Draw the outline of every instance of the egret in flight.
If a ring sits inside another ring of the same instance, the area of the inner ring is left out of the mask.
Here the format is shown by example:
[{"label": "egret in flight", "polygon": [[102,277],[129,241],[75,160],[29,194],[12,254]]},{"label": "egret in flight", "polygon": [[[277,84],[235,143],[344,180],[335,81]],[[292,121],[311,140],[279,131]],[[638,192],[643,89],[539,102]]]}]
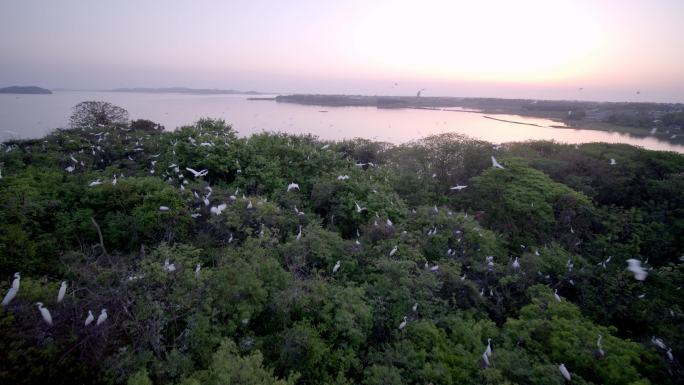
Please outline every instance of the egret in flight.
[{"label": "egret in flight", "polygon": [[224,210],[226,209],[227,205],[226,203],[222,203],[217,206],[211,207],[210,212],[215,215],[221,215]]},{"label": "egret in flight", "polygon": [[504,169],[504,167],[498,162],[494,156],[491,156],[492,166],[492,167],[502,169]]},{"label": "egret in flight", "polygon": [[44,307],[42,302],[37,302],[36,305],[37,305],[43,319],[48,325],[53,325],[53,321],[50,313],[48,309]]},{"label": "egret in flight", "polygon": [[355,202],[356,209],[357,213],[361,213],[363,211],[368,209],[366,207],[362,207],[357,203],[359,202]]},{"label": "egret in flight", "polygon": [[208,170],[206,169],[200,170],[202,171],[197,171],[191,168],[187,167],[185,169],[193,174],[194,177],[202,177],[208,174]]}]

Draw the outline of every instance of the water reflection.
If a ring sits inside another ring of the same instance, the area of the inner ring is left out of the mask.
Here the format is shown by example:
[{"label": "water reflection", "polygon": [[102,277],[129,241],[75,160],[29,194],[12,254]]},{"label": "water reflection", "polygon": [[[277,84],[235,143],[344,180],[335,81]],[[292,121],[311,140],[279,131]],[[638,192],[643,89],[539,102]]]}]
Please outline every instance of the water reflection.
[{"label": "water reflection", "polygon": [[684,146],[662,141],[652,137],[636,137],[620,133],[604,131],[550,128],[559,123],[544,119],[505,115],[493,115],[498,119],[509,120],[534,124],[538,126],[516,124],[484,118],[482,113],[452,111],[409,109],[378,109],[374,107],[316,107],[266,101],[248,101],[245,96],[118,93],[102,92],[57,92],[52,95],[0,95],[0,139],[4,140],[13,137],[40,137],[53,128],[66,126],[73,105],[85,100],[105,100],[126,108],[133,119],[144,118],[158,122],[170,129],[193,122],[202,117],[222,118],[229,122],[242,136],[264,131],[276,131],[298,134],[310,133],[325,139],[337,139],[358,137],[400,143],[437,133],[454,132],[496,143],[531,140],[553,140],[569,143],[599,142],[626,143],[651,149],[684,152]]}]

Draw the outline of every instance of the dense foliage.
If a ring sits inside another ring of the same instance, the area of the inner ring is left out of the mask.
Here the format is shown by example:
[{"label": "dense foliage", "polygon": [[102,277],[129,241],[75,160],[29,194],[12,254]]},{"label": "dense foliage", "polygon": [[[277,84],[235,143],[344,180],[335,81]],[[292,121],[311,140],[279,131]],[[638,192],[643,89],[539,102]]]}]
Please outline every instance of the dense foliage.
[{"label": "dense foliage", "polygon": [[[399,146],[362,140],[323,142],[314,137],[266,133],[240,139],[223,121],[205,119],[169,133],[150,122],[77,124],[78,128],[59,130],[42,139],[6,142],[0,149],[0,270],[2,294],[10,288],[14,272],[22,272],[18,296],[0,310],[0,383],[219,384],[563,384],[559,364],[564,363],[576,384],[681,384],[684,349],[684,264],[684,156],[612,144],[563,145],[551,142],[514,143],[501,147],[455,135],[438,135]],[[627,269],[626,259],[638,259],[649,271],[641,282]],[[83,326],[89,309],[97,318],[106,307],[108,320]],[[53,324],[48,326],[35,304],[39,300],[51,313]],[[56,301],[61,281],[68,283],[64,300]],[[491,156],[495,156],[505,169],[492,168]],[[484,355],[489,339],[492,355]]]}]

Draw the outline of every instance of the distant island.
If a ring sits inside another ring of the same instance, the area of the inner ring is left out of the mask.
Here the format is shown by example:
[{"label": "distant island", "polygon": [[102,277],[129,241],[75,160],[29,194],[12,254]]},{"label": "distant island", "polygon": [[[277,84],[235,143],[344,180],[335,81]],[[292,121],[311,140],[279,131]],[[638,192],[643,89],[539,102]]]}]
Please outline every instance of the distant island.
[{"label": "distant island", "polygon": [[12,86],[0,88],[0,94],[52,94],[52,91],[47,89],[35,86]]},{"label": "distant island", "polygon": [[182,87],[167,87],[165,88],[119,88],[110,90],[106,90],[110,92],[122,92],[145,93],[177,93],[186,94],[209,95],[231,95],[235,94],[246,95],[261,95],[262,93],[255,91],[224,90],[222,89],[198,89]]},{"label": "distant island", "polygon": [[274,97],[276,102],[329,107],[344,107],[359,106],[385,108],[427,109],[460,112],[515,115],[544,118],[562,122],[565,126],[552,126],[559,128],[576,128],[623,132],[643,136],[648,135],[672,142],[684,142],[684,104],[676,103],[622,102],[604,102],[561,100],[546,100],[452,97],[380,96],[344,95],[293,94]]}]

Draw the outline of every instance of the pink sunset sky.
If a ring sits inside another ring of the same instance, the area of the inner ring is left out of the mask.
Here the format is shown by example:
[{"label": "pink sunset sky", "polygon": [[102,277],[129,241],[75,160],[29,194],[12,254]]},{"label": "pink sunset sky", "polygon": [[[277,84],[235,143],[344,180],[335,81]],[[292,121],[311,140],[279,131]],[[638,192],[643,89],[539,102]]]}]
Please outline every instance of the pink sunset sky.
[{"label": "pink sunset sky", "polygon": [[164,87],[225,88],[280,93],[325,93],[411,95],[425,87],[424,95],[640,101],[684,102],[684,1],[678,0],[499,0],[467,1],[445,0],[401,1],[267,1],[263,0],[241,1],[46,1],[25,0],[0,2],[0,85],[36,85],[51,88],[104,89],[122,87]]}]

